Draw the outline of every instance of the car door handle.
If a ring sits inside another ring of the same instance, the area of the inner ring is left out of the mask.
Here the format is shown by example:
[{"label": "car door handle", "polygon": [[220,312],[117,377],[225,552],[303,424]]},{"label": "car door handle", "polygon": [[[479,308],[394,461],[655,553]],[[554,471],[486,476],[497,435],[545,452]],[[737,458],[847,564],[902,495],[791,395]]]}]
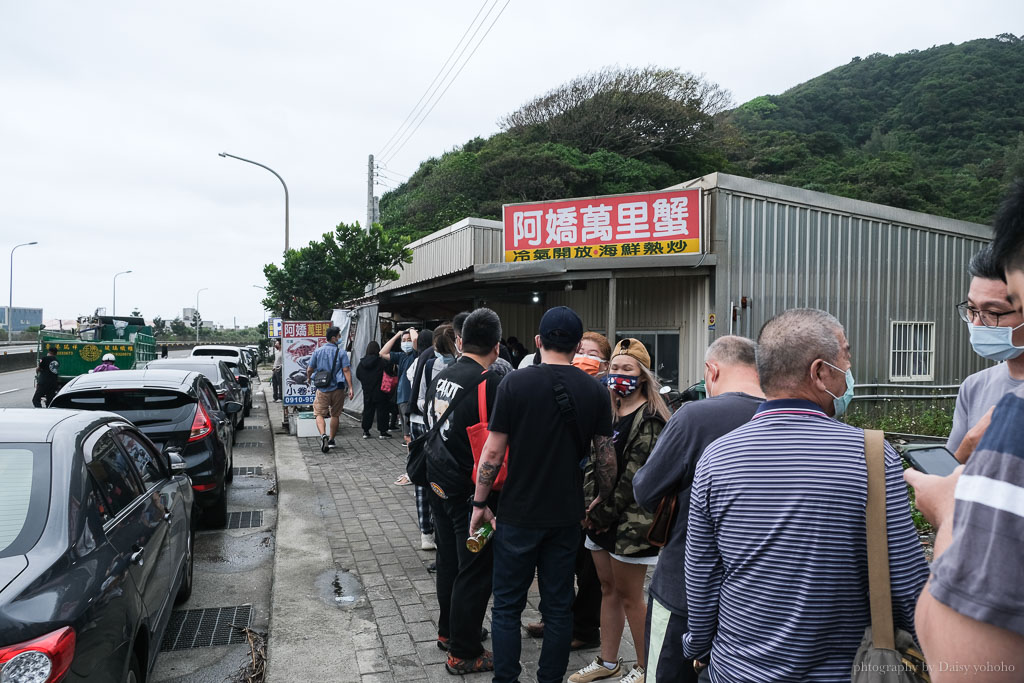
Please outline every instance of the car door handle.
[{"label": "car door handle", "polygon": [[171,511],[167,511],[163,516],[164,521],[171,522],[172,518],[173,518],[173,514]]},{"label": "car door handle", "polygon": [[142,566],[144,562],[143,556],[144,552],[144,548],[136,548],[130,557],[131,563]]}]

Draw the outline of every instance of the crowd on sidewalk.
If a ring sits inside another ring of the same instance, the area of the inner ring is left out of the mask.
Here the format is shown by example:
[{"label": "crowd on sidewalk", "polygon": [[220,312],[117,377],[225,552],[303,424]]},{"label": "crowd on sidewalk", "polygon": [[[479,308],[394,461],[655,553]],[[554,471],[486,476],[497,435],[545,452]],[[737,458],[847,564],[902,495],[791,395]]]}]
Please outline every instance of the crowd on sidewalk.
[{"label": "crowd on sidewalk", "polygon": [[[996,241],[965,264],[972,278],[966,301],[956,306],[978,355],[1001,363],[967,378],[958,396],[948,448],[963,465],[946,477],[906,470],[894,448],[841,421],[854,395],[854,371],[846,328],[833,315],[818,309],[790,309],[766,322],[756,340],[722,335],[706,349],[703,379],[707,397],[670,411],[645,344],[630,337],[611,343],[566,306],[547,309],[534,336],[534,355],[513,337],[506,341],[496,312],[479,307],[431,330],[399,330],[381,346],[371,341],[355,373],[364,395],[364,437],[375,422],[386,439],[396,414],[410,453],[408,471],[394,483],[415,485],[422,548],[436,549],[437,641],[452,675],[492,671],[495,683],[519,681],[522,632],[544,639],[535,679],[540,683],[599,681],[813,681],[926,680],[1022,680],[1024,669],[1024,297],[1024,185],[1018,185],[996,219]],[[309,364],[309,375],[328,374],[314,405],[325,453],[333,443],[340,407],[353,390],[348,358],[333,327]],[[911,513],[907,482],[916,490],[916,506],[937,529],[933,563],[929,568]],[[543,621],[523,625],[522,613],[536,578]],[[599,648],[591,664],[567,672],[571,649]],[[620,659],[619,646],[627,626],[636,651],[635,663]],[[491,604],[491,650],[485,649],[487,604]]]}]

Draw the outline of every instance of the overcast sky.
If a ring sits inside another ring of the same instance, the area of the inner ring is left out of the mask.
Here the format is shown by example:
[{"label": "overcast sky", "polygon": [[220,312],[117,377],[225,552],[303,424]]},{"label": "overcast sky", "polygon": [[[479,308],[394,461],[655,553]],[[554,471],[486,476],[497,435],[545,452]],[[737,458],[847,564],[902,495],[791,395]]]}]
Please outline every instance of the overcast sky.
[{"label": "overcast sky", "polygon": [[[171,318],[195,303],[197,288],[204,319],[248,326],[262,320],[262,264],[280,260],[284,239],[284,198],[279,181],[262,168],[216,156],[221,150],[267,164],[283,176],[291,193],[291,247],[302,246],[342,222],[365,221],[367,155],[379,153],[416,103],[480,9],[482,18],[492,2],[295,2],[182,0],[176,2],[3,0],[0,5],[0,250],[5,273],[12,245],[37,239],[38,243],[15,252],[14,305],[42,307],[46,318],[72,318],[112,304],[112,279],[119,270],[134,271],[118,278],[118,314],[139,307],[145,316]],[[731,91],[736,105],[762,94],[776,94],[857,57],[879,52],[890,54],[1024,30],[1020,0],[808,2],[649,2],[498,0],[477,40],[505,5],[498,21],[428,118],[388,164],[392,174],[411,174],[421,162],[475,137],[495,133],[497,118],[576,75],[607,65],[656,65],[698,72]]]}]

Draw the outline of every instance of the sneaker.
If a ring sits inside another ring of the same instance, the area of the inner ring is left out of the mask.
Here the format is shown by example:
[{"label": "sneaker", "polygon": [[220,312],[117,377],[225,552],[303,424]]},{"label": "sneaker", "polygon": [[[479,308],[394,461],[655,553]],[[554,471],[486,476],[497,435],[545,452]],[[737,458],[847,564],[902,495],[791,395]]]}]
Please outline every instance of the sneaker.
[{"label": "sneaker", "polygon": [[541,622],[528,623],[525,628],[528,635],[533,638],[542,638],[544,633],[544,621],[539,621]]},{"label": "sneaker", "polygon": [[372,435],[368,432],[364,432],[362,436],[363,439],[371,439],[372,437]]},{"label": "sneaker", "polygon": [[436,546],[433,534],[421,534],[421,550],[436,550]]},{"label": "sneaker", "polygon": [[439,649],[445,652],[448,652],[450,648],[450,640],[448,637],[440,636],[440,634],[437,638],[436,644]]},{"label": "sneaker", "polygon": [[380,434],[379,439],[389,439],[393,438],[391,434],[387,432],[385,432]]},{"label": "sneaker", "polygon": [[620,675],[623,667],[623,663],[621,658],[617,659],[616,666],[612,669],[608,669],[598,655],[590,664],[579,670],[568,678],[568,683],[584,683],[611,678]]},{"label": "sneaker", "polygon": [[328,442],[328,447],[330,448],[334,448],[336,447],[336,443],[334,438],[330,438]]},{"label": "sneaker", "polygon": [[329,444],[329,437],[325,434],[321,434],[321,449],[322,453],[327,453],[329,450],[328,442]]},{"label": "sneaker", "polygon": [[627,675],[619,679],[619,683],[645,683],[645,672],[644,668],[635,664],[627,674]]},{"label": "sneaker", "polygon": [[474,673],[493,671],[494,667],[493,653],[489,651],[485,650],[480,656],[474,659],[462,659],[449,654],[446,662],[445,667],[449,674],[456,675],[462,675]]}]

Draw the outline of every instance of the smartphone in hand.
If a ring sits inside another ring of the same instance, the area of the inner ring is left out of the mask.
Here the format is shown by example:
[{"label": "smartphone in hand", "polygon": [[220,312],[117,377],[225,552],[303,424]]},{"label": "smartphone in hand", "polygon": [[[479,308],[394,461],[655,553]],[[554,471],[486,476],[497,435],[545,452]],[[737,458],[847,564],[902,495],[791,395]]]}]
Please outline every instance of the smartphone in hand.
[{"label": "smartphone in hand", "polygon": [[905,449],[901,455],[912,467],[926,474],[931,474],[941,476],[946,476],[952,473],[955,468],[961,464],[947,448],[937,445]]}]

